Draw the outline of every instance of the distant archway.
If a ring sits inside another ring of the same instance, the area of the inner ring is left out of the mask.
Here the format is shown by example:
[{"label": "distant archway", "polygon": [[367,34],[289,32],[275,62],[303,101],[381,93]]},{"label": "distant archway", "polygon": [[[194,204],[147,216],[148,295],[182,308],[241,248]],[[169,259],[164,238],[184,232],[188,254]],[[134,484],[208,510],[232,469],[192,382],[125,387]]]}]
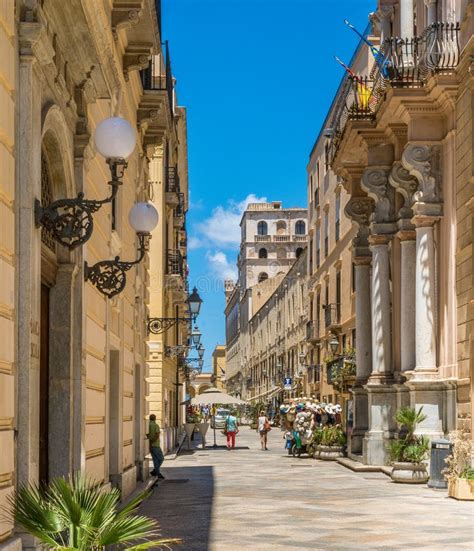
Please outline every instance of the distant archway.
[{"label": "distant archway", "polygon": [[261,272],[258,277],[258,282],[260,283],[268,279],[269,276],[268,275],[266,272]]}]

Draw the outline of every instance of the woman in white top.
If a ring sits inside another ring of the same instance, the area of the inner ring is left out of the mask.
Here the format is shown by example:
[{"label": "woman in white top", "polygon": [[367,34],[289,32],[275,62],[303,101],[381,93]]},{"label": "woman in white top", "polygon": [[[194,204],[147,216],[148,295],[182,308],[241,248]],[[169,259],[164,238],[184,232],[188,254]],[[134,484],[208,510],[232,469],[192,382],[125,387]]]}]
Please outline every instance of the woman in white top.
[{"label": "woman in white top", "polygon": [[258,420],[258,431],[260,435],[261,447],[262,451],[268,450],[267,445],[267,435],[270,430],[270,424],[268,419],[266,416],[264,411],[261,411]]}]

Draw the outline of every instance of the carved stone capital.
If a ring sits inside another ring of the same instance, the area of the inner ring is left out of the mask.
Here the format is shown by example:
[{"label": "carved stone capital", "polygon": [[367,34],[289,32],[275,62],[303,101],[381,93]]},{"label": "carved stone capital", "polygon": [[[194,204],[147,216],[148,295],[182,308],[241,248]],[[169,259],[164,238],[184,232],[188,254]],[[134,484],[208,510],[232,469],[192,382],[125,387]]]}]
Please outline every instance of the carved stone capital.
[{"label": "carved stone capital", "polygon": [[139,109],[137,112],[137,120],[139,127],[147,123],[151,123],[158,120],[159,118],[161,108],[157,108],[153,109]]},{"label": "carved stone capital", "polygon": [[45,66],[54,62],[55,51],[44,24],[40,22],[21,22],[19,25],[19,48],[21,57],[29,57],[33,56],[38,61],[40,65]]},{"label": "carved stone capital", "polygon": [[353,248],[356,250],[363,249],[368,246],[368,237],[370,232],[369,228],[371,215],[374,209],[374,201],[369,197],[351,197],[346,205],[344,210],[346,215],[358,226],[358,232],[356,236],[353,240]]},{"label": "carved stone capital", "polygon": [[402,162],[405,169],[418,180],[419,186],[414,195],[414,201],[426,203],[440,203],[439,177],[440,147],[413,143],[409,143],[405,148],[402,158]]},{"label": "carved stone capital", "polygon": [[391,223],[395,220],[394,205],[394,190],[389,184],[388,177],[390,168],[383,166],[372,166],[365,169],[361,182],[361,188],[375,201],[375,207],[372,217],[372,221],[378,224]]},{"label": "carved stone capital", "polygon": [[401,161],[396,161],[393,165],[389,175],[389,181],[393,188],[403,196],[404,200],[404,205],[399,211],[399,218],[411,218],[413,215],[412,208],[414,201],[414,195],[418,189],[418,180],[413,176],[410,173],[403,165]]}]

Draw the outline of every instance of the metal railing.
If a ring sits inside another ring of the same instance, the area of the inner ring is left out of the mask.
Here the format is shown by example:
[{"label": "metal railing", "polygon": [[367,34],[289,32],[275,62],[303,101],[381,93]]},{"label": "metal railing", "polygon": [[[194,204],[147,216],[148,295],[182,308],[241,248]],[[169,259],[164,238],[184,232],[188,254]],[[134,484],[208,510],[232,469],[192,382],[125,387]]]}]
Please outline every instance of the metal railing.
[{"label": "metal railing", "polygon": [[168,41],[165,41],[162,45],[161,53],[157,55],[152,56],[149,66],[141,71],[140,72],[142,84],[144,90],[158,91],[159,90],[166,91],[167,93],[169,103],[170,111],[173,112],[173,81],[171,64]]},{"label": "metal railing", "polygon": [[184,197],[184,193],[180,192],[178,192],[179,201],[177,206],[174,209],[174,217],[177,218],[183,218],[185,215],[186,211]]},{"label": "metal railing", "polygon": [[329,125],[330,139],[328,157],[332,164],[341,143],[348,120],[370,120],[374,118],[384,98],[388,87],[422,87],[432,73],[451,73],[459,64],[460,50],[459,37],[461,24],[437,22],[427,27],[420,36],[409,38],[390,37],[385,40],[381,47],[380,55],[371,72],[370,77],[364,76],[356,77],[347,75],[342,83]]},{"label": "metal railing", "polygon": [[177,167],[165,167],[165,179],[166,177],[165,186],[165,191],[170,192],[179,193],[180,189],[179,177]]},{"label": "metal railing", "polygon": [[339,320],[341,319],[340,304],[336,303],[332,303],[324,306],[324,312],[325,326],[326,328],[331,327],[336,325],[340,325],[341,321]]},{"label": "metal railing", "polygon": [[171,249],[167,249],[167,275],[177,275],[184,276],[184,258],[179,250]]},{"label": "metal railing", "polygon": [[309,340],[317,340],[319,337],[319,324],[317,320],[312,320],[307,322],[306,327],[306,339]]}]

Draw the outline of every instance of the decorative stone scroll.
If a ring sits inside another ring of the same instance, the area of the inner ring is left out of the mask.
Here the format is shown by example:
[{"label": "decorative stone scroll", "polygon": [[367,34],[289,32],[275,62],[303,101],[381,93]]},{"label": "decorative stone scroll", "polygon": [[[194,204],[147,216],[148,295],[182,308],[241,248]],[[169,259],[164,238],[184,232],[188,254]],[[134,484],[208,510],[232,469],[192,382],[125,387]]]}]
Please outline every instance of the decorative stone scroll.
[{"label": "decorative stone scroll", "polygon": [[414,193],[414,201],[424,203],[441,203],[441,194],[439,186],[439,177],[440,147],[427,145],[409,143],[405,148],[402,158],[402,162],[405,169],[418,180],[419,186],[418,190]]},{"label": "decorative stone scroll", "polygon": [[412,207],[414,202],[414,195],[418,189],[418,180],[413,176],[410,173],[403,165],[401,161],[396,161],[391,169],[389,176],[389,182],[393,187],[397,191],[404,197],[404,205],[400,209],[398,214],[400,218],[404,219],[411,218],[413,215]]},{"label": "decorative stone scroll", "polygon": [[357,224],[359,229],[357,235],[354,239],[353,243],[355,247],[368,247],[368,241],[370,220],[374,207],[374,202],[372,198],[368,197],[351,197],[345,207],[345,213],[353,222]]},{"label": "decorative stone scroll", "polygon": [[389,170],[387,167],[377,166],[367,167],[361,178],[361,188],[376,202],[371,221],[379,224],[392,223],[395,218],[394,206],[395,204],[394,197],[395,193],[393,188],[389,184],[388,178]]}]

